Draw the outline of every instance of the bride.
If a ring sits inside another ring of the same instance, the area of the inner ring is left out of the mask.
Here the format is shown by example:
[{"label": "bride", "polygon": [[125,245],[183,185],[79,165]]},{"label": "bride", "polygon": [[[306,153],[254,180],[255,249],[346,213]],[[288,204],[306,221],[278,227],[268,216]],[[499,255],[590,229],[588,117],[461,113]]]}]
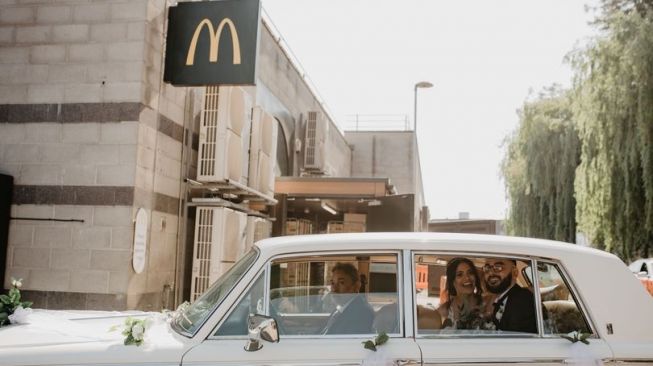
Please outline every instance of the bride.
[{"label": "bride", "polygon": [[446,288],[448,296],[447,301],[439,306],[438,311],[443,320],[443,328],[448,329],[485,329],[492,328],[492,322],[488,320],[492,310],[488,311],[487,301],[484,301],[480,279],[473,262],[466,258],[458,257],[450,260],[446,269]]}]

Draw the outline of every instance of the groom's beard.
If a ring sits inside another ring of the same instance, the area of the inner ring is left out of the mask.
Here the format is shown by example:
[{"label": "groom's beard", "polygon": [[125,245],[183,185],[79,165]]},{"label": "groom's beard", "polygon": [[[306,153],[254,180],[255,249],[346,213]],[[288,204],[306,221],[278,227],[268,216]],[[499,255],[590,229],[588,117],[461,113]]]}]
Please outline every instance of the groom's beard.
[{"label": "groom's beard", "polygon": [[[489,291],[495,294],[500,294],[502,293],[509,288],[512,282],[512,273],[509,274],[509,275],[502,280],[498,284],[492,285],[489,282],[491,281],[486,280],[486,284]],[[501,278],[499,276],[495,275],[490,275],[488,279],[492,279],[490,278],[495,277]]]}]

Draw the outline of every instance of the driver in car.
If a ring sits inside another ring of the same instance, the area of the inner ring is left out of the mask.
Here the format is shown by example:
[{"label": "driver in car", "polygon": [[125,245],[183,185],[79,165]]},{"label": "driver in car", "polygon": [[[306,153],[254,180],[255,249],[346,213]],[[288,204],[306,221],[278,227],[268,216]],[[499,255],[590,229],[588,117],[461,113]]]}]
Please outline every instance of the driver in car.
[{"label": "driver in car", "polygon": [[374,318],[374,312],[367,300],[365,296],[359,293],[361,286],[358,270],[351,263],[336,263],[331,272],[331,292],[333,300],[337,303],[336,309],[331,314],[324,329],[323,334],[365,334],[372,333],[372,326]]}]

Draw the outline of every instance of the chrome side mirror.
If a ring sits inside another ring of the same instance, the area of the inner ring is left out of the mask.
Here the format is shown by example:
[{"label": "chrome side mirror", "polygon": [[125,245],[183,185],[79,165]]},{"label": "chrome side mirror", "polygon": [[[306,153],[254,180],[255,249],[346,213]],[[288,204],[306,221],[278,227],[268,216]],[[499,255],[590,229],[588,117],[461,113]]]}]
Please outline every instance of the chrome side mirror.
[{"label": "chrome side mirror", "polygon": [[256,351],[262,348],[261,339],[270,342],[279,342],[279,335],[277,325],[275,319],[268,316],[257,314],[250,314],[248,318],[248,333],[249,339],[244,348],[247,351]]}]

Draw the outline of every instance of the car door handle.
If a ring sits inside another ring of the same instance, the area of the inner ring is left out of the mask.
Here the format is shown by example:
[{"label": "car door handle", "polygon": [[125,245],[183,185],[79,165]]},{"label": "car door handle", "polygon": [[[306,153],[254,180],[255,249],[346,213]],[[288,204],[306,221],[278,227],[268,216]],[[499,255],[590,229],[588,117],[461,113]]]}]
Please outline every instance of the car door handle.
[{"label": "car door handle", "polygon": [[398,359],[394,361],[394,365],[397,366],[407,366],[416,365],[420,363],[416,360],[412,359]]}]

